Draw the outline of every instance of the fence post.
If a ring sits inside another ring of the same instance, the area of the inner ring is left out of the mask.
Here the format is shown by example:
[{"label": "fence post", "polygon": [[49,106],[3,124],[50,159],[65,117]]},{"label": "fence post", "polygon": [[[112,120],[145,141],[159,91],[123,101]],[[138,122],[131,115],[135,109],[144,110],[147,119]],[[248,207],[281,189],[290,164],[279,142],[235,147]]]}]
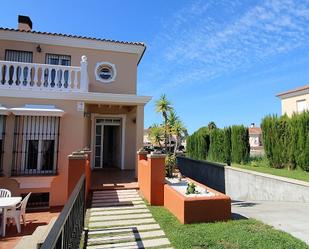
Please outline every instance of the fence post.
[{"label": "fence post", "polygon": [[81,58],[80,67],[81,65],[80,82],[80,90],[86,92],[88,92],[89,88],[88,68],[88,66],[87,58],[84,54]]}]

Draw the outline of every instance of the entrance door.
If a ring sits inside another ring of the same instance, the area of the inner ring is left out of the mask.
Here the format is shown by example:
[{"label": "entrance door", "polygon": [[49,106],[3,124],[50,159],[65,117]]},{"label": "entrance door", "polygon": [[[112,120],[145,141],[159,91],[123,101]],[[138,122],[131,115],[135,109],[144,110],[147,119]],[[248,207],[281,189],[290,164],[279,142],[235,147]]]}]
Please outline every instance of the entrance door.
[{"label": "entrance door", "polygon": [[94,144],[94,168],[110,168],[112,167],[121,168],[121,118],[95,118],[95,132],[94,137],[95,135]]}]

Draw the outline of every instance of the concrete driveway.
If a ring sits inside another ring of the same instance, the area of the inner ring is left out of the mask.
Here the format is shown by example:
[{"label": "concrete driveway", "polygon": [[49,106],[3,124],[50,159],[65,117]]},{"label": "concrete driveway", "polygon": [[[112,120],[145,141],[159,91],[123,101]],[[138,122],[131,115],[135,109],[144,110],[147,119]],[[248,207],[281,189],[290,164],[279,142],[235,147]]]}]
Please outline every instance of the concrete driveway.
[{"label": "concrete driveway", "polygon": [[232,200],[232,212],[236,218],[243,216],[249,218],[253,218],[261,221],[266,224],[267,224],[291,234],[295,237],[301,239],[309,245],[309,203],[282,202],[258,201],[240,201]]}]

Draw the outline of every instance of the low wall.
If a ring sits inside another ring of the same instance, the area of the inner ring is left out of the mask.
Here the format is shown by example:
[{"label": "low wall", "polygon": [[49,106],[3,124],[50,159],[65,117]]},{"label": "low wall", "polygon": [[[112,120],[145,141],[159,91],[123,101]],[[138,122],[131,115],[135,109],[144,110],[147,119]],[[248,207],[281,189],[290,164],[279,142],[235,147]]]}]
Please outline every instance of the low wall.
[{"label": "low wall", "polygon": [[225,193],[225,172],[224,165],[203,161],[196,160],[184,157],[177,157],[177,165],[182,175],[188,176],[196,181],[208,186],[222,193]]},{"label": "low wall", "polygon": [[180,157],[182,158],[177,158],[177,162],[180,172],[185,175],[208,186],[226,194],[234,200],[265,201],[301,202],[305,202],[309,203],[309,183],[288,178],[281,177],[232,167],[201,161]]}]

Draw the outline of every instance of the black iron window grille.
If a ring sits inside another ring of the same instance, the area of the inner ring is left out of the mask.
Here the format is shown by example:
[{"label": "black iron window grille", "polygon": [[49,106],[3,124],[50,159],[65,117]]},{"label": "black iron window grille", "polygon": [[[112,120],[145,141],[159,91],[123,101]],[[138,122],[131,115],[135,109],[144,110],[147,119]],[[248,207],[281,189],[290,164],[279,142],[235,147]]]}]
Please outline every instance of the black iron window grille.
[{"label": "black iron window grille", "polygon": [[5,129],[6,125],[5,127],[6,116],[2,115],[0,115],[0,175],[4,174],[3,173],[3,163],[4,147],[5,131]]},{"label": "black iron window grille", "polygon": [[57,161],[58,157],[59,135],[60,117],[38,116],[16,116],[15,119],[14,142],[13,149],[12,175],[53,175],[57,174]]}]

